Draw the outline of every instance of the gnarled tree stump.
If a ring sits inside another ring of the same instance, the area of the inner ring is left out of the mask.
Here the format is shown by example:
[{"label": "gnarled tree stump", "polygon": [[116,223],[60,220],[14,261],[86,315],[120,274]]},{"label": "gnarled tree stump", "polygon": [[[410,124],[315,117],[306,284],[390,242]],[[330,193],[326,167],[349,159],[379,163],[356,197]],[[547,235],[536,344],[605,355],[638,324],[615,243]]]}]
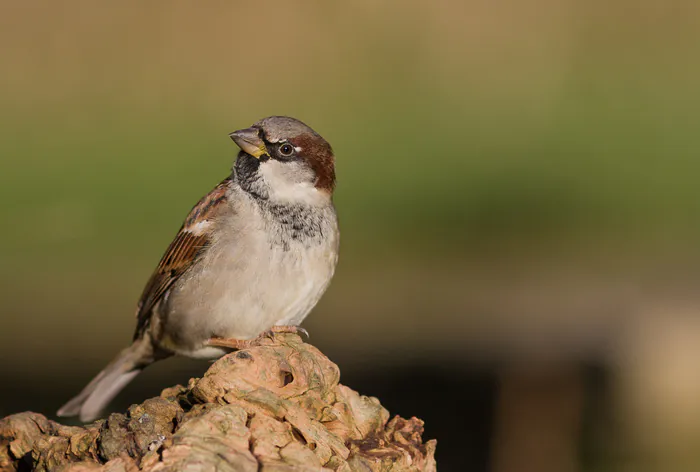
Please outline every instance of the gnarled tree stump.
[{"label": "gnarled tree stump", "polygon": [[73,472],[90,471],[119,472],[144,471],[242,471],[246,472],[323,471],[435,472],[435,441],[422,442],[423,422],[415,417],[407,421],[397,416],[389,422],[389,414],[376,398],[362,396],[339,383],[339,368],[319,351],[291,333],[262,340],[258,346],[226,355],[211,366],[201,379],[191,379],[187,387],[177,386],[165,389],[160,396],[130,407],[125,414],[118,413],[83,427],[64,426],[35,413],[20,413],[0,420],[0,470],[18,471],[25,470]]}]

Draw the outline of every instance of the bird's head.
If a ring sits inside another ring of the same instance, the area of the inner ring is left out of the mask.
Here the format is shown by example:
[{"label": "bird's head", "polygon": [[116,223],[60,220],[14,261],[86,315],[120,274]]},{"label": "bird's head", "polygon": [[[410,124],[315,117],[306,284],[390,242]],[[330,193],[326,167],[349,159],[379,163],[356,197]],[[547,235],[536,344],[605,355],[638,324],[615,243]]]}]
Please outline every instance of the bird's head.
[{"label": "bird's head", "polygon": [[259,121],[250,127],[233,132],[229,135],[241,149],[234,167],[239,182],[244,189],[258,196],[276,203],[326,204],[331,198],[335,184],[334,154],[331,147],[326,140],[304,123],[294,118],[283,116],[272,116]]}]

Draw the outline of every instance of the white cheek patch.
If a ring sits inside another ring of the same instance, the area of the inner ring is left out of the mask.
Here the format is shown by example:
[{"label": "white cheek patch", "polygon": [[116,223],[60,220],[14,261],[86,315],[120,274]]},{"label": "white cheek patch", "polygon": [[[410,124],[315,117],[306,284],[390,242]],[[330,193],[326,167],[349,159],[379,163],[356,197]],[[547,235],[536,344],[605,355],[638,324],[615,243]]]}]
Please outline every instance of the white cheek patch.
[{"label": "white cheek patch", "polygon": [[275,160],[268,160],[260,165],[260,172],[268,187],[270,200],[279,203],[301,203],[315,206],[327,203],[327,195],[314,187],[315,179],[312,171],[299,163],[293,162],[287,162],[283,163]]}]

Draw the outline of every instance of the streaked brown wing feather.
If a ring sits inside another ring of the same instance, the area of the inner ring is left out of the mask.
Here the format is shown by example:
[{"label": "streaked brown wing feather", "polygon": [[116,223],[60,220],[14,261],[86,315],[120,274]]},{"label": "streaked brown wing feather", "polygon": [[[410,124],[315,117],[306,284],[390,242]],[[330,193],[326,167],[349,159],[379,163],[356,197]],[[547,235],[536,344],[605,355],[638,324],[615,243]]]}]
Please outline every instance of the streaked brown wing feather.
[{"label": "streaked brown wing feather", "polygon": [[191,267],[203,249],[210,242],[210,234],[206,227],[202,231],[202,224],[213,219],[226,201],[226,191],[232,179],[227,178],[198,202],[190,212],[175,238],[166,251],[144,289],[137,307],[137,324],[134,339],[139,338],[148,326],[153,308],[165,294],[175,281]]}]

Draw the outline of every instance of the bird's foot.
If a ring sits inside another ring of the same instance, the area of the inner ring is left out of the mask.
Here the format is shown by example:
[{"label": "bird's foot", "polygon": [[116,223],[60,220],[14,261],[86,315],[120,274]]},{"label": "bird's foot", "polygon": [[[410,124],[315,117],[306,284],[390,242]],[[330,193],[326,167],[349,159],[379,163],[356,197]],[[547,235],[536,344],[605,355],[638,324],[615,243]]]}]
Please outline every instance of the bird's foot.
[{"label": "bird's foot", "polygon": [[273,338],[276,333],[287,333],[296,334],[300,336],[304,335],[308,339],[310,334],[304,329],[297,326],[273,326],[272,328],[264,332],[257,337],[252,339],[244,340],[215,337],[210,338],[206,343],[207,346],[227,348],[237,350],[247,349],[256,346],[260,345],[263,340]]},{"label": "bird's foot", "polygon": [[244,340],[228,338],[212,337],[204,344],[212,347],[219,347],[237,350],[247,349],[253,347],[259,343],[260,337],[248,340]]},{"label": "bird's foot", "polygon": [[306,339],[309,339],[309,334],[307,330],[298,326],[288,325],[281,326],[274,326],[269,330],[262,334],[268,336],[275,333],[287,333],[296,334],[300,336],[306,337]]}]

